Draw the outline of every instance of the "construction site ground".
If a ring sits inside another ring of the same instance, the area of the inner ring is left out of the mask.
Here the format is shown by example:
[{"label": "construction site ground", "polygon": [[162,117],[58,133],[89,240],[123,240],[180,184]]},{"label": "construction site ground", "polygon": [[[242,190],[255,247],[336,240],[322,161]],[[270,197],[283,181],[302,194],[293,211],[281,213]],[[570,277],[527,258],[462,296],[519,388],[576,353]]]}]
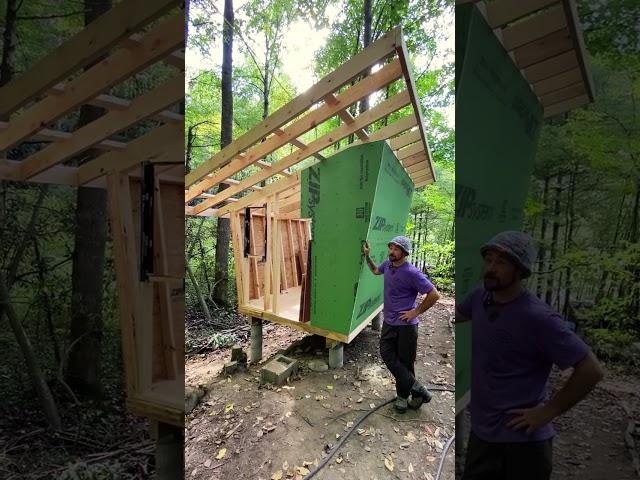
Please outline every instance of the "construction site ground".
[{"label": "construction site ground", "polygon": [[[396,395],[394,381],[379,356],[379,333],[368,327],[350,344],[344,347],[344,368],[314,372],[307,366],[311,360],[328,360],[327,350],[321,348],[317,338],[282,326],[265,322],[262,362],[227,376],[221,374],[223,364],[230,359],[230,349],[223,349],[190,358],[186,362],[187,394],[199,388],[207,392],[186,418],[185,445],[186,477],[192,479],[301,479],[319,463],[361,415]],[[347,478],[358,479],[418,479],[435,480],[441,453],[448,439],[454,432],[455,405],[453,392],[434,392],[434,399],[417,411],[397,415],[391,405],[386,405],[368,417],[352,434],[338,452],[315,478],[330,480]],[[454,340],[449,321],[454,311],[454,299],[445,297],[421,317],[416,373],[419,381],[454,389]],[[281,387],[259,385],[259,370],[274,354],[285,351],[301,365],[297,375]],[[446,454],[441,480],[452,480],[454,476],[454,446]],[[248,351],[246,339],[241,345]]]}]

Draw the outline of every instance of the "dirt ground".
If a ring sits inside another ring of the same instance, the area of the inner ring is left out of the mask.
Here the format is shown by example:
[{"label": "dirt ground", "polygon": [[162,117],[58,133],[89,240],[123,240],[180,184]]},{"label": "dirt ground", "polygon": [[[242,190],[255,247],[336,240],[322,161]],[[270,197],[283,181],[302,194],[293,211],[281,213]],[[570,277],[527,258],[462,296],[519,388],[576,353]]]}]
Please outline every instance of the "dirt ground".
[{"label": "dirt ground", "polygon": [[[287,354],[301,364],[298,375],[282,388],[259,387],[259,365],[225,378],[219,375],[223,363],[229,359],[229,350],[188,359],[186,367],[187,385],[210,385],[210,391],[186,418],[185,449],[186,477],[193,479],[300,479],[326,456],[325,450],[330,449],[363,413],[395,396],[393,379],[382,363],[378,349],[379,333],[368,327],[344,350],[344,365],[342,369],[315,372],[308,369],[308,361],[316,359],[328,360],[326,351],[315,351],[311,336]],[[432,401],[419,410],[397,415],[389,404],[368,417],[349,438],[316,479],[435,479],[440,453],[454,429],[454,393],[436,392]],[[444,298],[421,318],[416,375],[423,382],[454,389],[454,343],[448,321],[453,312],[453,298]],[[263,349],[265,360],[305,336],[286,328],[265,323]],[[447,452],[441,480],[454,479],[454,447]]]},{"label": "dirt ground", "polygon": [[[605,378],[585,400],[553,422],[557,433],[553,445],[553,467],[552,480],[570,479],[591,480],[637,480],[640,476],[640,472],[635,473],[630,454],[625,444],[624,435],[629,423],[628,411],[636,426],[633,436],[637,454],[640,454],[640,385],[640,377],[623,373],[618,369],[606,368]],[[567,379],[570,372],[563,373],[553,370],[550,383],[552,391],[561,387]]]}]

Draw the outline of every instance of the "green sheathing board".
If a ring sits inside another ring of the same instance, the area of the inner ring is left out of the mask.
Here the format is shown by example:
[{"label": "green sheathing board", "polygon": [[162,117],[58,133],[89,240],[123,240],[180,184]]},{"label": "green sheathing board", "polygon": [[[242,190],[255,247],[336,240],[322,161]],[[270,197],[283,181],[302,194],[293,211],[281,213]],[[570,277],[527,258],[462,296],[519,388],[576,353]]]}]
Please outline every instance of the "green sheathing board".
[{"label": "green sheathing board", "polygon": [[386,258],[388,239],[405,231],[413,187],[411,181],[386,143],[381,141],[349,148],[303,171],[301,183],[301,217],[312,218],[311,325],[348,336],[382,303],[383,277],[372,275],[361,256],[361,241],[368,239],[373,259],[379,263]]},{"label": "green sheathing board", "polygon": [[[482,264],[479,249],[482,244],[497,232],[521,228],[525,200],[532,170],[542,114],[542,108],[527,84],[475,6],[469,4],[456,7],[456,52],[456,131],[456,301],[460,303],[480,281]],[[471,324],[456,325],[456,401],[462,398],[470,388],[471,347],[470,342]]]}]

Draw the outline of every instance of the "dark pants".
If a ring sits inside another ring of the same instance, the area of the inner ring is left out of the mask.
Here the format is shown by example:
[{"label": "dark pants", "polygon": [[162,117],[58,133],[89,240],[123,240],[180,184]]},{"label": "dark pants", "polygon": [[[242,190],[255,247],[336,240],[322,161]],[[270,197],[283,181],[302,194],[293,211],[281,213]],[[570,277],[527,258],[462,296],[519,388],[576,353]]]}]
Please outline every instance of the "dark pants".
[{"label": "dark pants", "polygon": [[483,441],[471,431],[466,457],[466,462],[462,480],[550,480],[552,468],[552,439],[542,441],[503,443],[491,443]]},{"label": "dark pants", "polygon": [[391,326],[385,322],[383,324],[380,341],[380,354],[385,364],[395,378],[397,395],[403,398],[409,398],[411,388],[415,381],[414,365],[416,358],[418,331],[418,325]]}]

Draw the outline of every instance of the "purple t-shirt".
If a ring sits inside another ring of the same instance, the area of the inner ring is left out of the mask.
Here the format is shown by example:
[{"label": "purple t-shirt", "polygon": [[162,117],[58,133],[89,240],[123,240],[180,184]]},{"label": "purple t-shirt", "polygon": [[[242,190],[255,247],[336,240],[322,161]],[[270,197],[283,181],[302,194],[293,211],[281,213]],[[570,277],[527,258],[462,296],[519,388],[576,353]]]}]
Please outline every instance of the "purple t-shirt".
[{"label": "purple t-shirt", "polygon": [[384,276],[384,321],[390,325],[414,325],[420,323],[417,317],[411,321],[399,320],[400,312],[411,310],[416,307],[416,300],[418,293],[424,294],[430,292],[434,287],[422,272],[414,266],[406,261],[398,267],[393,267],[389,259],[387,259],[377,268]]},{"label": "purple t-shirt", "polygon": [[460,313],[471,320],[472,332],[472,361],[470,409],[472,430],[481,439],[488,442],[517,442],[545,440],[554,436],[555,432],[551,423],[527,435],[525,429],[515,431],[506,425],[515,416],[506,412],[513,409],[534,407],[548,400],[547,382],[553,363],[563,370],[573,366],[588,355],[589,347],[576,335],[570,331],[559,314],[529,291],[524,291],[519,297],[505,304],[488,302],[489,294],[482,286],[472,292],[457,308]]}]

